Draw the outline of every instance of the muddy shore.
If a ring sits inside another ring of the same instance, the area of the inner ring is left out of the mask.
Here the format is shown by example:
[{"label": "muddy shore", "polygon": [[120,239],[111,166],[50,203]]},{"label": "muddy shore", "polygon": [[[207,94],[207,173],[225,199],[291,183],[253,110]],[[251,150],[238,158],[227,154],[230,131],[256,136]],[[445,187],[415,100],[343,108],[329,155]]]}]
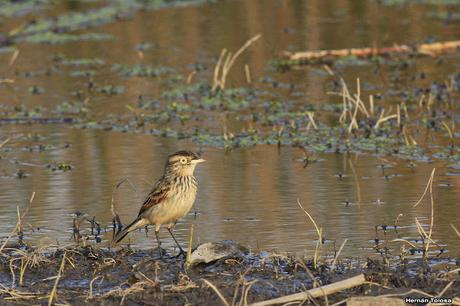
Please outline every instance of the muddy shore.
[{"label": "muddy shore", "polygon": [[[334,265],[331,260],[318,261],[316,268],[312,259],[266,252],[252,253],[242,247],[240,255],[227,257],[205,264],[198,264],[193,267],[186,267],[184,258],[167,253],[160,259],[157,249],[147,250],[136,250],[126,247],[115,249],[100,248],[95,246],[81,246],[32,248],[23,246],[5,247],[0,257],[1,305],[17,304],[21,305],[46,304],[52,294],[55,304],[90,305],[217,305],[225,303],[217,296],[216,288],[230,305],[243,305],[287,295],[332,283],[363,273],[367,282],[363,285],[324,298],[311,299],[308,303],[323,305],[327,303],[331,305],[355,296],[371,296],[396,295],[401,299],[406,296],[415,297],[437,296],[444,291],[443,296],[453,298],[460,295],[460,259],[451,258],[413,259],[387,258],[363,259],[339,258]],[[215,285],[214,290],[209,284]]]}]

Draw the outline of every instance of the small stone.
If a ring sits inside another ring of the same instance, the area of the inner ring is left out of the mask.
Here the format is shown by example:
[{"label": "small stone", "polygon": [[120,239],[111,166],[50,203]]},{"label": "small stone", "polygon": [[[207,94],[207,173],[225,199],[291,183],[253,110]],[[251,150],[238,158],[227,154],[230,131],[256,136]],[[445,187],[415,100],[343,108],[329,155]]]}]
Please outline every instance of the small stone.
[{"label": "small stone", "polygon": [[211,242],[205,243],[199,246],[196,250],[192,252],[190,260],[190,265],[195,266],[201,263],[210,263],[218,260],[232,258],[242,258],[243,254],[241,246],[235,242],[230,240],[226,240],[218,242]]}]

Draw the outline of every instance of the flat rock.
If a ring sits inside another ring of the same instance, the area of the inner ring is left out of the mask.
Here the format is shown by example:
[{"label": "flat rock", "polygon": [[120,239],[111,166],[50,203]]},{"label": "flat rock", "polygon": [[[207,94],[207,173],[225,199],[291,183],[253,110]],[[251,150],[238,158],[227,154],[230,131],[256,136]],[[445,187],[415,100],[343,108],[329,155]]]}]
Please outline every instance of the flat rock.
[{"label": "flat rock", "polygon": [[396,306],[404,306],[408,305],[403,300],[399,298],[389,297],[382,297],[364,296],[362,297],[352,297],[348,299],[347,300],[346,305],[349,306],[371,306],[375,305]]},{"label": "flat rock", "polygon": [[223,259],[236,258],[242,258],[243,254],[241,246],[237,243],[233,241],[229,240],[225,240],[218,242],[210,242],[202,244],[199,246],[192,252],[190,260],[190,265],[195,266],[201,263],[210,263],[219,260]]}]

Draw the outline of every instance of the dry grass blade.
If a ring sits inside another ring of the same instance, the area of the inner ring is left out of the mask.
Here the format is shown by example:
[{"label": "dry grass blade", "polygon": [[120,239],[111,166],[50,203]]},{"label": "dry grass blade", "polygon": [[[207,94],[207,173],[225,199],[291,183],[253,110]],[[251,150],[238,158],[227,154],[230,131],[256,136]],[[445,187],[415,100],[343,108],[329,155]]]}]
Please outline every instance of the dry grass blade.
[{"label": "dry grass blade", "polygon": [[354,166],[350,158],[348,161],[351,169],[353,173],[353,176],[355,181],[357,196],[357,203],[359,207],[361,203],[361,191],[359,182],[359,178],[356,171]]},{"label": "dry grass blade", "polygon": [[19,55],[19,50],[17,49],[15,49],[12,56],[11,57],[9,61],[9,66],[12,66],[16,61]]},{"label": "dry grass blade", "polygon": [[0,144],[0,148],[1,148],[11,140],[11,138],[8,138],[6,139],[2,142]]},{"label": "dry grass blade", "polygon": [[314,112],[308,112],[306,113],[309,119],[309,123],[308,127],[311,125],[309,124],[313,125],[313,127],[315,130],[319,128],[318,127],[314,119]]},{"label": "dry grass blade", "polygon": [[123,226],[120,218],[118,213],[116,211],[114,203],[114,195],[116,191],[117,190],[126,182],[127,182],[134,192],[137,194],[137,190],[134,185],[129,178],[125,178],[116,184],[112,191],[111,204],[111,211],[113,218],[113,226],[114,224],[113,231],[113,238],[120,231],[121,231]]},{"label": "dry grass blade", "polygon": [[36,192],[33,192],[29,200],[29,204],[25,211],[24,211],[22,215],[19,214],[19,207],[18,210],[18,220],[14,228],[2,245],[0,248],[0,254],[2,253],[4,249],[8,242],[15,233],[20,229],[21,225],[21,221],[27,213],[28,212],[35,197]]},{"label": "dry grass blade", "polygon": [[220,291],[218,290],[216,286],[209,281],[205,279],[202,279],[203,281],[204,282],[217,294],[219,298],[225,306],[230,306],[230,305]]},{"label": "dry grass blade", "polygon": [[423,239],[426,239],[430,241],[430,242],[435,244],[435,243],[430,237],[429,232],[428,235],[418,219],[415,216],[415,221],[417,229],[420,235]]},{"label": "dry grass blade", "polygon": [[257,34],[257,35],[248,40],[244,45],[233,54],[230,51],[228,54],[226,49],[222,50],[217,63],[214,69],[212,91],[215,92],[218,88],[225,89],[226,80],[229,72],[234,64],[236,60],[245,50],[262,36],[261,34]]},{"label": "dry grass blade", "polygon": [[460,231],[452,224],[450,224],[450,225],[455,232],[460,239]]},{"label": "dry grass blade", "polygon": [[105,277],[101,276],[97,276],[95,277],[91,280],[89,287],[90,287],[90,288],[88,296],[88,299],[92,299],[93,297],[93,286],[94,282],[98,279],[102,279]]},{"label": "dry grass blade", "polygon": [[415,249],[416,247],[416,245],[405,239],[401,238],[395,238],[397,239],[393,239],[392,242],[404,242],[408,244]]},{"label": "dry grass blade", "polygon": [[297,199],[297,202],[299,206],[302,210],[308,217],[312,222],[315,227],[316,230],[318,235],[318,239],[315,247],[314,266],[316,270],[316,268],[318,257],[319,252],[322,241],[322,229],[318,227],[315,221],[309,213],[305,210],[301,204],[299,199]]},{"label": "dry grass blade", "polygon": [[190,266],[191,262],[192,247],[193,239],[194,228],[194,224],[192,223],[191,225],[189,237],[189,242],[186,259],[186,266],[187,270]]},{"label": "dry grass blade", "polygon": [[451,148],[453,149],[455,146],[454,136],[453,131],[454,127],[452,127],[452,129],[443,121],[441,121],[442,124],[447,131],[451,142]]},{"label": "dry grass blade", "polygon": [[63,272],[66,260],[66,251],[64,251],[63,257],[61,261],[61,262],[56,279],[55,283],[49,296],[48,302],[48,306],[51,306],[53,303],[53,301],[56,296],[57,291],[57,287],[59,283],[61,276]]},{"label": "dry grass blade", "polygon": [[317,225],[315,221],[309,213],[305,210],[301,204],[299,199],[297,199],[297,203],[302,210],[309,218],[312,222],[315,227],[316,230],[319,237],[321,238],[321,231],[319,227]]},{"label": "dry grass blade", "polygon": [[418,206],[425,196],[431,185],[434,177],[435,169],[434,167],[433,169],[425,189],[422,195],[418,201],[412,206],[414,207]]},{"label": "dry grass blade", "polygon": [[332,272],[335,268],[336,262],[347,241],[349,239],[345,239],[341,245],[335,257],[334,256],[334,260],[332,264],[331,268]]},{"label": "dry grass blade", "polygon": [[244,67],[245,71],[245,74],[247,83],[250,84],[252,83],[251,74],[249,66],[246,63]]}]

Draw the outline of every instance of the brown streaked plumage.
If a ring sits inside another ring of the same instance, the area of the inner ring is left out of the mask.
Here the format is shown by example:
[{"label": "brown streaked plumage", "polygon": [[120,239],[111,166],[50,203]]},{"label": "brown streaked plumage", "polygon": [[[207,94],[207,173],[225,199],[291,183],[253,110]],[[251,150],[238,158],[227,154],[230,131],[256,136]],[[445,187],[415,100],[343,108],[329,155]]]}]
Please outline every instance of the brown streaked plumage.
[{"label": "brown streaked plumage", "polygon": [[178,220],[186,215],[190,210],[195,200],[197,189],[197,181],[193,175],[196,165],[204,161],[196,154],[190,151],[178,151],[168,157],[163,174],[146,198],[143,203],[136,219],[130,224],[116,234],[113,240],[116,243],[120,242],[127,234],[137,229],[150,225],[154,225],[156,237],[161,256],[160,242],[158,233],[162,225],[167,225],[167,228],[179,248],[181,253],[184,254],[184,252],[173,234],[172,229]]}]

